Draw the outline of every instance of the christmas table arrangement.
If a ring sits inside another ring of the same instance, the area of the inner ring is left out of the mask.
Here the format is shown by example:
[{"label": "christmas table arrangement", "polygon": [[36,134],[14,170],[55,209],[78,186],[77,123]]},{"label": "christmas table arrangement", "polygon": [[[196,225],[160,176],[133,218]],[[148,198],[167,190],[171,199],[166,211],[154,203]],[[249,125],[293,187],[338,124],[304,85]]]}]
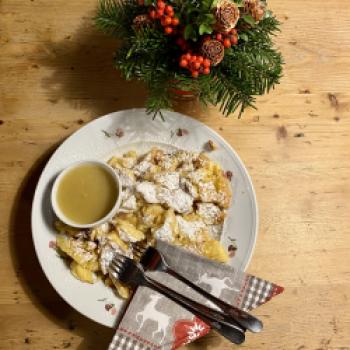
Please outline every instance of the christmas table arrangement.
[{"label": "christmas table arrangement", "polygon": [[150,92],[146,103],[147,111],[155,116],[163,109],[172,109],[172,98],[179,96],[196,96],[205,105],[211,104],[218,107],[225,116],[237,111],[240,116],[247,107],[254,107],[255,96],[265,94],[278,83],[281,77],[283,60],[281,54],[274,48],[272,37],[279,29],[279,22],[268,8],[265,0],[100,0],[95,23],[99,29],[116,37],[120,44],[115,56],[114,63],[126,80],[138,79],[144,82]]}]

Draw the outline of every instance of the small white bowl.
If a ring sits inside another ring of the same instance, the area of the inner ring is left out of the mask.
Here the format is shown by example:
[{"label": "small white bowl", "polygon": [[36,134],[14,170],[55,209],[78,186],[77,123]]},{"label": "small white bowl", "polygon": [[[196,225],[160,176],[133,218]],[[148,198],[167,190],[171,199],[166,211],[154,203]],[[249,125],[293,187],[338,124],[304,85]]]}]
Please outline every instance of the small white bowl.
[{"label": "small white bowl", "polygon": [[[99,161],[91,160],[86,161],[81,161],[74,163],[63,170],[57,177],[54,182],[51,194],[51,201],[53,209],[56,215],[61,221],[70,226],[78,228],[91,228],[97,226],[106,222],[112,219],[116,214],[119,208],[121,203],[122,193],[122,186],[119,177],[112,167],[105,163]],[[61,210],[57,202],[57,191],[60,183],[63,178],[68,172],[77,167],[84,164],[96,164],[102,167],[110,173],[117,184],[119,193],[115,204],[109,213],[101,219],[95,222],[88,224],[78,224],[66,217]]]}]

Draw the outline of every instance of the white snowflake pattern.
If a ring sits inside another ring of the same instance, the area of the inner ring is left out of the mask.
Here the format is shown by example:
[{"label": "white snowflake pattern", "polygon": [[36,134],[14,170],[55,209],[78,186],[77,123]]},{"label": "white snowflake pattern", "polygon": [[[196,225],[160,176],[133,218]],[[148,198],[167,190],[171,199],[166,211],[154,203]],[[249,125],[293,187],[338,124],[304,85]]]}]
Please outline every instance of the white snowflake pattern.
[{"label": "white snowflake pattern", "polygon": [[196,322],[195,322],[193,326],[190,327],[187,334],[187,338],[185,344],[188,344],[198,338],[205,329],[206,328],[202,325]]}]

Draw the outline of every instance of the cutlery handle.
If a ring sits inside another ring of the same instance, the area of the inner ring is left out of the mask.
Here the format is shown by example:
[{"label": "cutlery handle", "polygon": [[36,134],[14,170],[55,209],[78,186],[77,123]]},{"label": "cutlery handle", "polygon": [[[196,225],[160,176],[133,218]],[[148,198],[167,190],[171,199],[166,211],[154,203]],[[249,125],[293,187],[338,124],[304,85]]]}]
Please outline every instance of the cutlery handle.
[{"label": "cutlery handle", "polygon": [[259,319],[252,315],[229,304],[221,300],[213,295],[209,293],[186,278],[177,272],[168,267],[164,271],[168,273],[184,283],[203,296],[216,305],[226,314],[244,328],[256,333],[261,331],[263,327],[262,323]]},{"label": "cutlery handle", "polygon": [[244,342],[245,338],[245,334],[243,329],[238,325],[233,325],[235,324],[225,322],[225,319],[221,313],[196,302],[182,295],[145,275],[145,278],[143,282],[144,285],[164,295],[173,301],[180,305],[200,318],[206,323],[208,324],[219,333],[232,342],[236,344],[240,344]]}]

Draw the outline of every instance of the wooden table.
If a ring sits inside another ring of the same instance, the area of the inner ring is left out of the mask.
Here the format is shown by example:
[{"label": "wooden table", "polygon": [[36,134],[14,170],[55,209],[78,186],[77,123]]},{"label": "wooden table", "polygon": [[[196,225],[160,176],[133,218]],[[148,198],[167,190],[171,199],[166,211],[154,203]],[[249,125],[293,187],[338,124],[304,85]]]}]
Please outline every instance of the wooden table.
[{"label": "wooden table", "polygon": [[[284,23],[277,41],[286,61],[285,74],[280,86],[272,94],[258,99],[258,111],[248,111],[241,120],[221,117],[216,109],[201,110],[197,104],[189,103],[177,109],[204,122],[222,135],[238,152],[247,166],[254,182],[260,208],[260,235],[249,271],[285,286],[286,292],[255,312],[265,323],[265,331],[260,335],[249,335],[242,349],[277,350],[343,350],[350,349],[350,126],[350,3],[346,1],[302,0],[285,1],[270,0],[270,6]],[[96,32],[91,19],[94,15],[97,0],[2,0],[0,6],[0,249],[0,349],[100,349],[105,349],[114,332],[98,325],[79,315],[58,296],[44,276],[36,259],[31,239],[30,220],[31,201],[38,177],[49,156],[61,141],[84,124],[105,113],[143,105],[145,93],[141,85],[124,82],[111,67],[111,59],[115,44],[113,40]],[[208,350],[237,348],[212,333],[186,349]]]}]

